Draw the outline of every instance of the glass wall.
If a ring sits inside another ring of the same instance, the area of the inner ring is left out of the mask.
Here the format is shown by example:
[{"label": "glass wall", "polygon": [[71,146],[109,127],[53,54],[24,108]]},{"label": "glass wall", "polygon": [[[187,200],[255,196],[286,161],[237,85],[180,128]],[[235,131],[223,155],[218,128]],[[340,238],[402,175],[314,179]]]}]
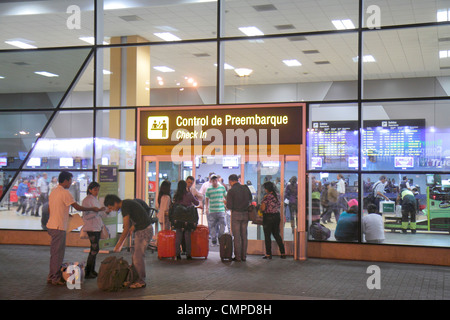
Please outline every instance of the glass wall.
[{"label": "glass wall", "polygon": [[[450,215],[447,211],[449,169],[448,124],[450,81],[450,49],[449,2],[434,0],[394,1],[380,0],[357,1],[327,0],[240,1],[230,0],[204,1],[102,1],[97,4],[91,0],[7,2],[0,3],[0,182],[0,218],[2,226],[7,226],[9,217],[15,217],[19,202],[13,192],[26,177],[28,183],[47,172],[47,183],[63,169],[73,171],[77,181],[97,180],[97,165],[117,165],[119,169],[119,195],[134,198],[136,173],[136,124],[138,107],[159,106],[286,102],[306,102],[308,106],[307,163],[308,178],[306,206],[309,240],[320,241],[313,234],[312,223],[320,221],[330,232],[325,241],[368,242],[365,220],[373,220],[365,201],[380,178],[384,177],[384,188],[376,201],[390,201],[377,206],[384,237],[382,244],[450,246],[448,238]],[[414,223],[411,211],[405,212],[400,185],[405,177],[416,201]],[[356,232],[351,239],[340,236],[339,220],[347,215],[356,200],[359,211],[350,214],[349,223]],[[285,241],[292,235],[289,224],[296,219],[285,207]],[[295,168],[286,162],[284,176],[296,175]],[[324,198],[326,193],[337,193],[336,205]],[[263,182],[257,177],[244,177],[256,186]],[[21,228],[27,225],[22,221],[14,227]],[[416,234],[410,231],[415,222]],[[245,173],[256,168],[247,167]]]}]

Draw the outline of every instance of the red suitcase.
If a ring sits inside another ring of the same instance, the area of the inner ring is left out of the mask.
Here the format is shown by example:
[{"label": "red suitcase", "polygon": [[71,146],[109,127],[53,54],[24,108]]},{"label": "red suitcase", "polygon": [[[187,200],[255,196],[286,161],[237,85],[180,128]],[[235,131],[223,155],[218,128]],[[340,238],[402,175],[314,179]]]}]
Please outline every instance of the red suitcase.
[{"label": "red suitcase", "polygon": [[207,259],[209,252],[209,228],[203,225],[198,225],[196,229],[191,234],[191,256],[194,257],[203,257]]},{"label": "red suitcase", "polygon": [[158,257],[159,259],[166,258],[170,258],[175,259],[176,255],[176,232],[172,230],[162,230],[158,232],[157,245]]}]

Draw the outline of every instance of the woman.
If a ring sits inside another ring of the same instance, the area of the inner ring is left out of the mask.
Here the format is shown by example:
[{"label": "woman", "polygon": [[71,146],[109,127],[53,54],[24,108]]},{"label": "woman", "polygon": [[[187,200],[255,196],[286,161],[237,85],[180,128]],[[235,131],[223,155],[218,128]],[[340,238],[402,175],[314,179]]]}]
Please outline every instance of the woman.
[{"label": "woman", "polygon": [[282,259],[286,259],[285,252],[285,248],[281,237],[279,232],[280,224],[280,200],[277,194],[275,185],[272,182],[268,181],[263,184],[263,187],[266,193],[262,201],[260,208],[263,213],[263,225],[265,241],[266,254],[262,259],[272,259],[271,248],[271,235],[273,235],[279,247]]},{"label": "woman", "polygon": [[[97,278],[97,273],[95,270],[96,257],[99,251],[99,243],[101,232],[103,226],[103,222],[102,217],[106,216],[105,211],[101,211],[97,212],[93,211],[85,211],[82,216],[84,223],[83,227],[83,231],[87,232],[91,245],[85,269],[85,278]],[[97,182],[91,182],[88,187],[87,191],[87,195],[82,202],[82,206],[87,207],[96,207],[100,208],[102,207],[97,197],[99,192],[100,186]]]},{"label": "woman", "polygon": [[296,222],[297,220],[297,195],[298,189],[297,182],[297,178],[296,176],[292,176],[289,181],[289,183],[286,187],[285,194],[285,203],[287,203],[289,208],[290,214],[290,219],[292,231],[293,234],[297,224]]},{"label": "woman", "polygon": [[348,202],[349,209],[341,214],[337,222],[336,229],[334,235],[336,240],[341,241],[358,241],[358,214],[359,210],[358,203],[357,199],[353,199]]},{"label": "woman", "polygon": [[158,220],[161,226],[161,230],[170,230],[169,209],[171,201],[171,197],[170,192],[171,184],[169,180],[165,180],[161,183],[156,206],[158,210],[158,215],[157,213]]},{"label": "woman", "polygon": [[[181,250],[180,248],[183,236],[185,241],[187,259],[191,261],[191,231],[196,229],[198,218],[196,207],[200,202],[195,198],[191,192],[187,190],[187,185],[186,181],[182,180],[178,182],[177,190],[174,196],[174,209],[169,218],[176,231],[176,248],[177,260],[181,260]],[[179,221],[181,216],[188,218],[187,220],[196,222]]]}]

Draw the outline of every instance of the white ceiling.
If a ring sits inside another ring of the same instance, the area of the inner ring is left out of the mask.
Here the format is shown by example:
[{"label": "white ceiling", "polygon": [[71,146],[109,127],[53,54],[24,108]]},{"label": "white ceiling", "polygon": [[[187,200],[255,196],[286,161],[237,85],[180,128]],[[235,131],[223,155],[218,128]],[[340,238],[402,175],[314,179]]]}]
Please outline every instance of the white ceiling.
[{"label": "white ceiling", "polygon": [[[225,85],[335,81],[357,80],[357,64],[352,59],[357,56],[358,33],[342,33],[310,36],[301,39],[281,38],[265,39],[261,41],[224,41],[225,62],[236,68],[245,67],[255,70],[246,80],[237,77],[233,70],[225,70]],[[450,26],[383,30],[383,26],[415,23],[436,22],[437,9],[450,8],[450,1],[412,0],[365,0],[365,7],[376,4],[381,10],[381,29],[364,33],[364,55],[372,55],[377,62],[364,63],[364,79],[382,79],[443,76],[450,76],[450,58],[439,60],[439,50],[450,50]],[[217,33],[217,1],[199,0],[116,1],[104,0],[105,5],[104,24],[104,35],[106,41],[115,36],[138,35],[152,42],[162,41],[153,34],[169,30],[183,40],[215,38]],[[36,47],[78,46],[88,45],[78,37],[93,35],[94,25],[93,3],[89,0],[51,0],[45,1],[0,1],[0,50],[15,49],[4,42],[13,39],[23,39],[31,41]],[[244,26],[256,26],[266,34],[310,32],[325,30],[335,30],[331,21],[335,19],[351,19],[356,26],[358,19],[357,0],[279,0],[275,1],[247,0],[226,0],[223,37],[245,36],[238,28]],[[40,52],[32,53],[0,53],[0,77],[0,93],[11,92],[56,91],[67,85],[68,80],[81,63],[78,54],[54,51],[43,52],[49,56],[44,58]],[[150,87],[155,88],[160,87],[156,80],[157,75],[164,78],[164,87],[174,87],[186,77],[194,77],[199,86],[215,86],[216,80],[217,43],[213,41],[151,47],[151,66],[164,65],[175,69],[174,73],[162,73],[151,69]],[[30,73],[35,67],[16,65],[26,57],[38,67],[53,69],[61,78],[50,78],[39,81],[26,81],[38,76]],[[81,10],[80,29],[69,29],[66,22],[72,13],[65,12],[70,5],[77,5]],[[92,63],[78,85],[76,90],[92,90]],[[299,67],[287,67],[281,61],[285,59],[297,59],[303,64]],[[108,70],[110,49],[104,51],[104,68]],[[109,77],[105,76],[104,89],[109,88]],[[112,9],[119,4],[120,9]]]}]

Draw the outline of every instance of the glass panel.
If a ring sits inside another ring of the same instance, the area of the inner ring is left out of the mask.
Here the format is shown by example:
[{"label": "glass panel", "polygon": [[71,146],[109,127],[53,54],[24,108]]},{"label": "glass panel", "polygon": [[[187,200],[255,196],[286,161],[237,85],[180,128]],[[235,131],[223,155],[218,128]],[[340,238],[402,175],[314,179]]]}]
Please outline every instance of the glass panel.
[{"label": "glass panel", "polygon": [[[206,191],[212,185],[209,181],[210,176],[214,173],[218,176],[218,181],[228,190],[230,187],[228,183],[228,177],[232,174],[236,174],[240,179],[241,167],[241,163],[240,156],[223,156],[219,155],[213,156],[205,156],[196,156],[196,187],[203,196],[203,206],[205,205]],[[231,212],[226,209],[226,231],[231,233]],[[210,224],[205,215],[201,214],[200,221],[204,224]]]},{"label": "glass panel", "polygon": [[51,117],[52,112],[39,112],[15,113],[1,113],[0,120],[0,159],[1,167],[10,169],[13,168],[19,168],[25,158],[39,136],[42,132],[42,130]]},{"label": "glass panel", "polygon": [[292,101],[313,101],[357,99],[357,65],[353,58],[357,56],[357,33],[352,33],[314,36],[307,36],[300,41],[293,41],[289,38],[284,38],[257,40],[227,41],[224,46],[226,68],[224,74],[225,88],[224,103],[242,103]]},{"label": "glass panel", "polygon": [[73,111],[69,112],[59,112],[43,137],[39,139],[25,167],[29,168],[56,169],[92,169],[93,161],[93,113],[90,111]]},{"label": "glass panel", "polygon": [[[322,240],[348,242],[354,242],[359,241],[358,229],[359,211],[360,213],[358,186],[358,174],[321,172],[319,173],[310,173],[308,181],[309,187],[309,191],[308,200],[310,204],[307,209],[308,215],[310,215],[308,230],[309,230],[309,239],[314,240]],[[322,225],[323,228],[313,228],[311,223],[316,221],[316,227]],[[318,207],[317,198],[320,197],[320,210]],[[320,223],[317,225],[318,215],[320,211]]]},{"label": "glass panel", "polygon": [[448,1],[434,0],[395,1],[381,0],[365,0],[363,13],[364,15],[364,26],[370,28],[374,28],[392,25],[399,25],[420,23],[449,21],[448,9],[450,9],[450,5]]},{"label": "glass panel", "polygon": [[145,199],[147,203],[149,203],[151,207],[155,208],[156,204],[157,198],[156,198],[158,190],[157,176],[156,167],[156,161],[147,161],[145,165],[146,165],[147,183],[146,189],[148,193],[148,199]]},{"label": "glass panel", "polygon": [[[217,61],[217,42],[209,43],[181,44],[105,49],[100,51],[103,58],[104,75],[103,84],[103,101],[105,106],[137,106],[160,105],[199,105],[216,103]],[[134,76],[127,78],[127,74],[122,70],[126,70]],[[127,56],[127,63],[121,60],[122,55]],[[131,77],[138,80],[134,82],[130,81]],[[125,66],[126,63],[136,65]]]},{"label": "glass panel", "polygon": [[[120,37],[138,35],[139,38],[128,39],[129,42],[164,41],[174,41],[205,38],[211,38],[215,36],[217,32],[217,1],[213,0],[209,1],[121,1],[120,3],[116,1],[104,1],[104,27],[105,41],[109,43],[110,37]],[[162,39],[163,35],[177,37],[173,38]]]},{"label": "glass panel", "polygon": [[111,110],[102,110],[97,112],[96,125],[96,167],[98,164],[111,165],[119,165],[119,169],[135,169],[136,153],[135,128],[135,110],[131,109],[113,109]]},{"label": "glass panel", "polygon": [[364,42],[363,75],[364,87],[363,98],[368,99],[393,98],[449,96],[448,81],[450,74],[450,53],[447,40],[450,36],[450,29],[447,25],[440,27],[430,27],[384,30],[365,32],[363,36]]},{"label": "glass panel", "polygon": [[[20,173],[13,183],[13,187],[4,198],[1,204],[2,209],[0,212],[0,222],[1,228],[7,229],[45,230],[46,221],[48,220],[48,196],[51,192],[58,184],[59,171],[29,171],[27,170]],[[73,183],[69,189],[75,201],[80,204],[85,197],[88,184],[92,181],[92,172],[72,171],[73,177]],[[71,207],[71,211],[73,214],[76,210]]]},{"label": "glass panel", "polygon": [[90,51],[89,49],[77,49],[67,50],[37,51],[11,52],[0,52],[0,64],[2,67],[0,71],[0,109],[32,109],[53,108],[57,107],[59,103],[85,61]]},{"label": "glass panel", "polygon": [[[310,0],[294,0],[272,1],[269,5],[267,1],[251,1],[247,2],[230,0],[225,0],[225,36],[245,36],[250,31],[261,31],[254,35],[267,34],[288,33],[303,32],[325,30],[336,30],[337,26],[344,29],[348,28],[353,29],[358,27],[358,2],[354,1],[344,1],[330,0],[325,2]],[[239,29],[249,27],[257,28],[257,30],[251,29]]]},{"label": "glass panel", "polygon": [[94,5],[92,0],[52,0],[48,1],[3,1],[0,4],[0,30],[2,30],[0,37],[0,49],[14,49],[21,48],[25,45],[41,48],[46,47],[79,46],[88,45],[93,42],[94,30]]},{"label": "glass panel", "polygon": [[358,170],[358,106],[355,104],[350,104],[330,105],[322,104],[320,105],[310,105],[310,121],[307,134],[308,170]]},{"label": "glass panel", "polygon": [[[252,192],[254,200],[257,204],[261,204],[263,198],[265,194],[265,191],[263,185],[266,181],[270,181],[274,183],[277,188],[278,194],[281,187],[281,163],[278,161],[263,161],[258,163],[250,162],[246,162],[244,167],[245,173],[245,180],[247,184]],[[248,228],[248,240],[264,240],[264,234],[262,226],[249,223]]]},{"label": "glass panel", "polygon": [[282,216],[282,221],[284,221],[284,241],[293,241],[297,226],[298,206],[298,195],[297,191],[298,185],[298,161],[285,161],[284,184],[284,195],[282,196],[284,209],[284,220]]},{"label": "glass panel", "polygon": [[79,76],[75,85],[71,91],[64,101],[61,107],[64,108],[92,107],[94,106],[94,67],[95,63],[92,55],[89,63],[88,63],[80,76]]},{"label": "glass panel", "polygon": [[[409,173],[402,173],[363,174],[365,200],[362,221],[362,234],[364,242],[396,244],[446,247],[450,246],[450,240],[448,234],[450,230],[450,174],[421,174]],[[386,201],[380,194],[375,201],[370,202],[367,197],[372,191],[375,195],[379,192],[390,200]]]},{"label": "glass panel", "polygon": [[450,164],[447,158],[450,147],[448,139],[449,134],[447,121],[449,114],[449,102],[443,101],[428,101],[412,102],[371,103],[363,105],[363,133],[362,142],[363,170],[396,170],[405,172],[412,171],[425,171],[436,172],[449,170]]}]

